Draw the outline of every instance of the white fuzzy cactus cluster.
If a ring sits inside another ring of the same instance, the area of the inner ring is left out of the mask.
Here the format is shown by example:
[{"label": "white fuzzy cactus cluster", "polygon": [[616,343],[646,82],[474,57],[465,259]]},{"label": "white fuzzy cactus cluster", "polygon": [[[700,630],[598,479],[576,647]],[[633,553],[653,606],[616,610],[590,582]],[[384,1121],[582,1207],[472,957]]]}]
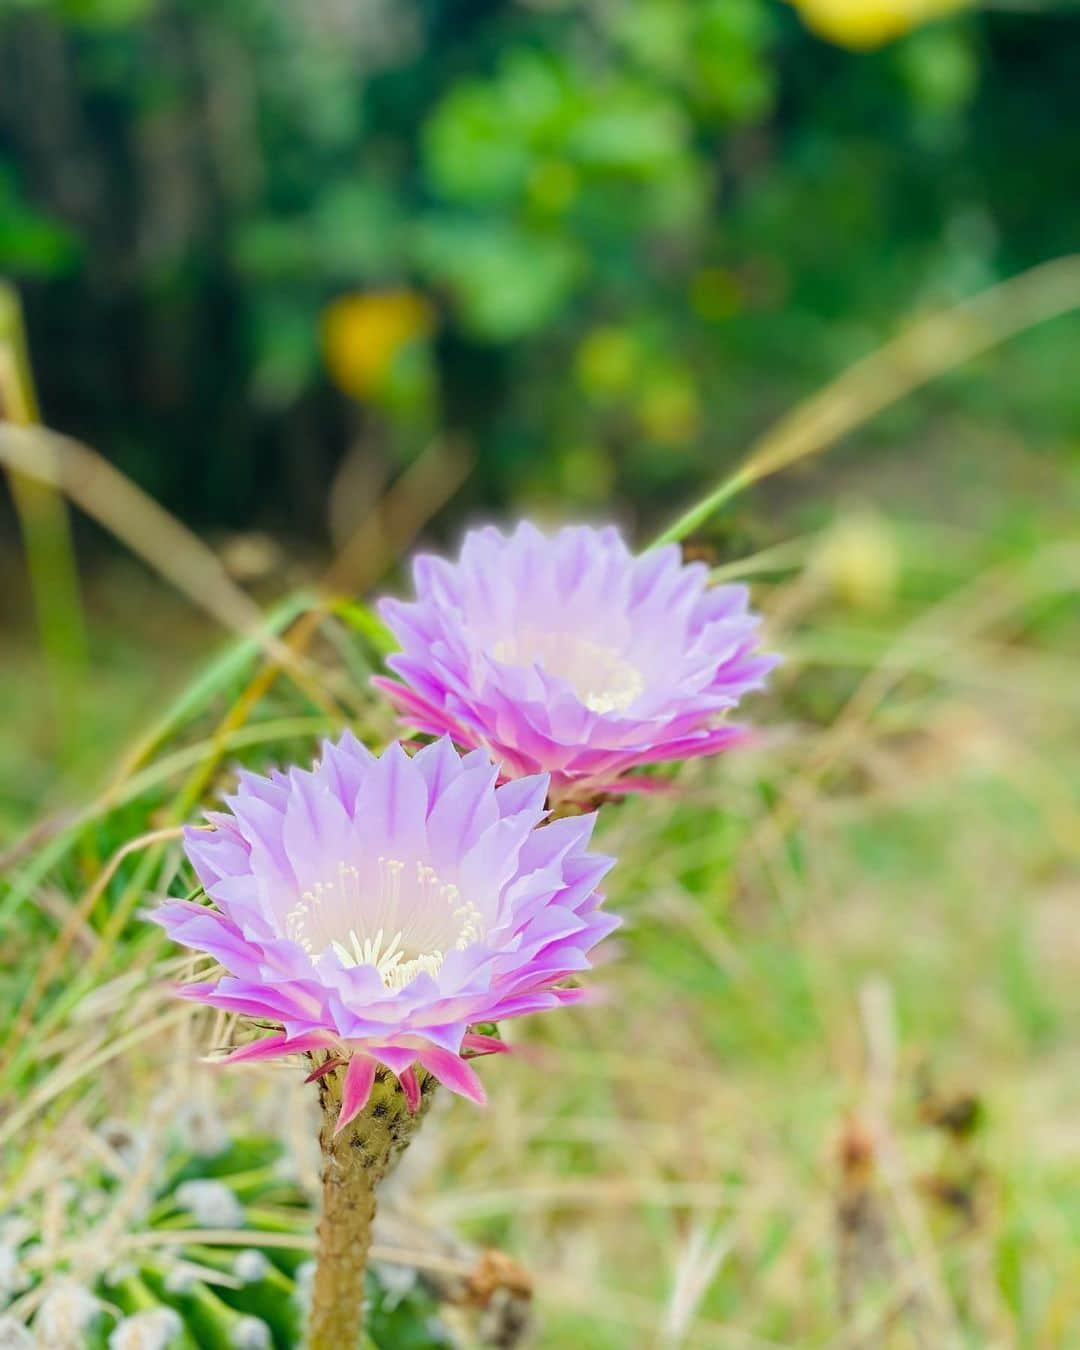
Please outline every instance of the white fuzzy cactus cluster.
[{"label": "white fuzzy cactus cluster", "polygon": [[201,1178],[184,1181],[176,1188],[175,1195],[177,1204],[191,1215],[199,1227],[221,1229],[233,1229],[242,1227],[245,1222],[244,1209],[233,1191],[225,1183],[212,1179]]},{"label": "white fuzzy cactus cluster", "polygon": [[75,1281],[61,1278],[51,1288],[41,1303],[33,1325],[37,1344],[44,1350],[62,1350],[85,1343],[94,1323],[101,1320],[104,1310],[101,1300],[88,1289]]},{"label": "white fuzzy cactus cluster", "polygon": [[[76,1176],[0,1220],[0,1350],[290,1350],[301,1343],[305,1313],[310,1301],[313,1265],[307,1254],[314,1223],[310,1200],[291,1168],[284,1166],[281,1142],[265,1135],[232,1140],[202,1111],[195,1131],[189,1117],[180,1122],[176,1142],[148,1167],[150,1142],[123,1121],[107,1120],[99,1129],[98,1144]],[[434,1350],[451,1350],[461,1344],[508,1343],[452,1333],[442,1296],[406,1267],[391,1265],[372,1270],[368,1281],[369,1344],[377,1350],[395,1350],[403,1344],[422,1344]],[[270,1222],[273,1240],[263,1245],[262,1225]],[[238,1231],[250,1233],[248,1246],[235,1246]],[[177,1234],[190,1229],[192,1242],[177,1242]],[[147,1178],[136,1191],[127,1180]],[[51,1227],[59,1241],[42,1239]]]},{"label": "white fuzzy cactus cluster", "polygon": [[[302,1249],[312,1222],[307,1194],[277,1172],[281,1146],[272,1138],[230,1140],[204,1110],[179,1122],[178,1141],[147,1168],[149,1141],[124,1121],[107,1120],[99,1127],[95,1149],[77,1174],[25,1200],[21,1209],[0,1221],[0,1349],[85,1350],[272,1350],[298,1343],[299,1327],[292,1275],[301,1255],[275,1245],[274,1259],[259,1247],[260,1234],[248,1206],[270,1205]],[[208,1232],[251,1229],[251,1245],[238,1251],[232,1243],[217,1248]],[[175,1242],[177,1230],[193,1232],[191,1245]],[[158,1248],[152,1238],[157,1228],[167,1237]]]},{"label": "white fuzzy cactus cluster", "polygon": [[255,1317],[241,1317],[234,1325],[230,1333],[230,1339],[234,1350],[269,1350],[273,1343],[271,1333],[266,1323]]},{"label": "white fuzzy cactus cluster", "polygon": [[12,1225],[7,1225],[4,1231],[4,1235],[0,1240],[0,1305],[5,1304],[27,1287],[29,1279],[20,1257],[21,1232]]},{"label": "white fuzzy cactus cluster", "polygon": [[13,1316],[7,1315],[0,1315],[0,1350],[32,1350],[35,1345],[35,1340],[28,1328]]},{"label": "white fuzzy cactus cluster", "polygon": [[167,1350],[181,1334],[183,1330],[182,1319],[173,1309],[161,1307],[143,1311],[122,1319],[110,1334],[108,1342],[109,1350]]}]

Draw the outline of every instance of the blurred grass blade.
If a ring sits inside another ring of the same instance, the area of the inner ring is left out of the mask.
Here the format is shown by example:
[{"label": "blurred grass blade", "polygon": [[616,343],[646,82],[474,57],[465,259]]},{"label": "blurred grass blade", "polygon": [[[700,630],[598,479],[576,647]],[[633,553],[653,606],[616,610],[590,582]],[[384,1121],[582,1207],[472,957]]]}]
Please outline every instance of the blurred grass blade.
[{"label": "blurred grass blade", "polygon": [[864,422],[922,385],[1023,331],[1080,308],[1080,255],[1069,255],[1036,266],[948,310],[917,322],[901,335],[859,361],[766,432],[739,467],[653,541],[653,547],[685,539],[743,489],[781,469],[833,445]]},{"label": "blurred grass blade", "polygon": [[310,595],[300,592],[286,598],[265,616],[258,631],[234,643],[183,689],[166,711],[128,750],[104,795],[107,802],[123,788],[128,779],[185,720],[193,717],[252,662],[266,646],[266,639],[271,636],[276,638],[287,630],[296,618],[311,609],[316,602]]},{"label": "blurred grass blade", "polygon": [[263,611],[231,578],[215,552],[150,496],[94,450],[74,439],[42,427],[18,427],[0,423],[0,464],[53,489],[60,490],[193,603],[231,631],[256,637],[322,711],[333,712],[336,707],[290,646],[265,629]]},{"label": "blurred grass blade", "polygon": [[[64,497],[46,480],[52,475],[47,467],[43,478],[9,469],[11,493],[20,526],[52,705],[53,731],[61,758],[71,760],[78,731],[78,694],[87,663],[87,640],[68,511]],[[0,419],[27,428],[40,419],[19,299],[15,289],[0,282]],[[38,453],[47,464],[50,448],[42,446]]]},{"label": "blurred grass blade", "polygon": [[322,579],[321,590],[328,596],[363,594],[393,565],[436,511],[457,492],[473,468],[473,457],[457,442],[436,439],[400,475],[372,512],[359,522]]},{"label": "blurred grass blade", "polygon": [[[58,833],[50,837],[17,868],[9,867],[3,880],[7,892],[0,904],[0,927],[13,921],[16,912],[48,874],[77,843],[85,826],[101,819],[114,805],[129,800],[124,794],[131,777],[167,737],[179,733],[184,724],[200,715],[240,677],[265,647],[265,634],[261,632],[233,644],[184,689],[166,712],[131,749],[103,792],[88,808],[71,819],[63,819]],[[277,635],[308,607],[309,599],[300,594],[284,602],[263,621],[266,633]],[[211,758],[208,748],[204,758]]]},{"label": "blurred grass blade", "polygon": [[368,606],[349,600],[343,600],[336,603],[333,610],[349,627],[361,635],[379,657],[384,658],[398,649],[398,644],[391,631],[374,610]]},{"label": "blurred grass blade", "polygon": [[100,455],[75,440],[46,429],[0,426],[0,461],[13,472],[24,474],[53,489],[63,491],[82,509],[174,585],[182,593],[228,628],[245,634],[260,630],[262,619],[260,608],[233,583],[217,556],[192,533]]}]

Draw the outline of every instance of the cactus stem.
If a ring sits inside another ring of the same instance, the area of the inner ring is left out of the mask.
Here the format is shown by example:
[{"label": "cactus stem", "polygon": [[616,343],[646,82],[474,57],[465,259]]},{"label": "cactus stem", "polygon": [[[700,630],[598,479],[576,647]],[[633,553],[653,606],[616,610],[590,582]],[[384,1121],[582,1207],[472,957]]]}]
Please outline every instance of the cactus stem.
[{"label": "cactus stem", "polygon": [[318,1228],[318,1247],[306,1350],[352,1350],[360,1344],[364,1317],[364,1281],[376,1204],[375,1191],[415,1133],[433,1091],[434,1079],[422,1074],[420,1110],[412,1114],[396,1077],[381,1067],[376,1075],[369,1101],[356,1117],[338,1133],[334,1133],[341,1106],[343,1076],[339,1068],[318,1079],[323,1118],[320,1133],[322,1156],[322,1213]]}]

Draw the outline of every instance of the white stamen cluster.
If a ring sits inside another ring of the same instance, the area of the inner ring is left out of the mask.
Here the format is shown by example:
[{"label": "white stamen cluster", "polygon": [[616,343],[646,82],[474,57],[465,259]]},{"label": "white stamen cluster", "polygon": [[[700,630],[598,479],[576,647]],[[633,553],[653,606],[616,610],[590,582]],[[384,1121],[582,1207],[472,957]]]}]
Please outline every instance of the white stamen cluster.
[{"label": "white stamen cluster", "polygon": [[409,983],[421,970],[433,975],[439,973],[445,954],[437,950],[405,961],[402,945],[404,935],[400,930],[384,942],[383,930],[379,929],[374,936],[361,941],[355,929],[350,929],[346,935],[348,944],[337,941],[330,944],[345,966],[370,964],[375,966],[387,987],[397,989]]},{"label": "white stamen cluster", "polygon": [[645,684],[642,673],[615,648],[594,643],[571,633],[523,629],[517,635],[497,641],[491,652],[495,659],[505,664],[526,667],[538,664],[547,674],[567,681],[586,708],[598,713],[623,712],[644,692]]},{"label": "white stamen cluster", "polygon": [[379,856],[378,895],[364,896],[359,868],[342,861],[333,880],[317,882],[307,890],[286,917],[286,933],[317,961],[330,949],[346,967],[373,965],[388,989],[401,989],[422,972],[437,975],[450,948],[464,949],[484,936],[483,915],[471,901],[463,901],[456,884],[442,882],[433,868],[421,861],[415,862],[415,874],[403,884],[407,864],[403,860]]}]

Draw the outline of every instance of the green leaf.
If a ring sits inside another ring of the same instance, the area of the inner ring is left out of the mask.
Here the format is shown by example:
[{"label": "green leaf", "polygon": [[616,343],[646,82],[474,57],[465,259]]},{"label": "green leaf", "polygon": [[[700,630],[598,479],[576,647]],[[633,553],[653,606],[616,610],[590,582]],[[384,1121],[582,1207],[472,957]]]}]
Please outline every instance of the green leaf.
[{"label": "green leaf", "polygon": [[516,226],[451,217],[435,217],[420,225],[415,236],[415,258],[430,278],[448,289],[454,299],[462,325],[476,336],[496,341],[507,341],[527,335],[554,319],[567,304],[584,272],[584,257],[571,239]]}]

